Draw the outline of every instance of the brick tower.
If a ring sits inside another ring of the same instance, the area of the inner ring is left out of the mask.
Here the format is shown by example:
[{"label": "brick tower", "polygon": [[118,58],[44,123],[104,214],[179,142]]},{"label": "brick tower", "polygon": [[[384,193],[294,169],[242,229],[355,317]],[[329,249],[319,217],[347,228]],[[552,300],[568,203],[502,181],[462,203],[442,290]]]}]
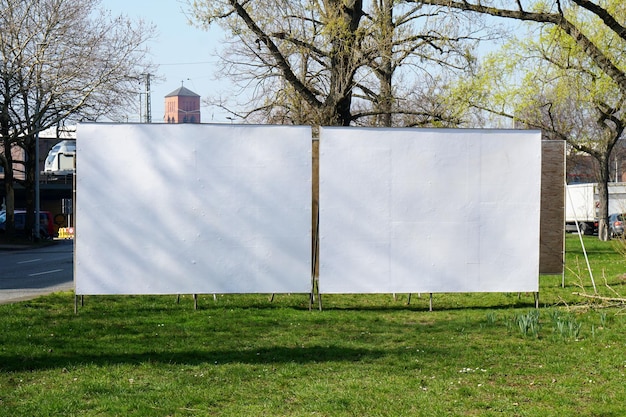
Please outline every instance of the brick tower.
[{"label": "brick tower", "polygon": [[165,96],[165,110],[164,121],[167,123],[201,123],[200,102],[200,96],[183,86]]}]

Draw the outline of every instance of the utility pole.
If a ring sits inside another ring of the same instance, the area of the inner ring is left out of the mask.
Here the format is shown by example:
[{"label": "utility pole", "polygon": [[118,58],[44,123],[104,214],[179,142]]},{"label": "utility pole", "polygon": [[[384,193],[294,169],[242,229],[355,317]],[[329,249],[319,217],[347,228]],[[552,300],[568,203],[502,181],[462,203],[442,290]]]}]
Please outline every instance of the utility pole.
[{"label": "utility pole", "polygon": [[150,72],[149,73],[143,74],[145,78],[145,91],[144,96],[145,94],[145,98],[144,109],[145,107],[144,117],[142,121],[145,123],[152,123],[151,110],[150,82],[151,76]]},{"label": "utility pole", "polygon": [[34,124],[35,136],[35,154],[34,193],[35,205],[34,209],[35,213],[34,226],[34,234],[33,236],[36,241],[40,241],[40,181],[39,140],[40,132],[39,134],[41,115],[40,116],[42,95],[41,75],[43,68],[43,61],[40,56],[44,53],[43,48],[48,45],[44,43],[37,43],[36,46],[36,85],[35,118],[33,122]]}]

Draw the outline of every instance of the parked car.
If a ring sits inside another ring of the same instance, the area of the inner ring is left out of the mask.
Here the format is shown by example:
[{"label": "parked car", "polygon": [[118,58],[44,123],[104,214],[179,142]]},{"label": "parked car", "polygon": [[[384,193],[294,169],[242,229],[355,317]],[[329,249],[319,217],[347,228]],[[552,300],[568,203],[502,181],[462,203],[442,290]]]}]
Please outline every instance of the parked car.
[{"label": "parked car", "polygon": [[611,237],[622,236],[624,233],[624,217],[626,214],[618,213],[614,213],[609,216],[608,220],[609,230],[609,234]]},{"label": "parked car", "polygon": [[[45,238],[53,238],[55,233],[54,223],[52,215],[49,211],[40,211],[40,237]],[[14,210],[15,226],[16,233],[24,233],[24,230],[26,222],[26,210]],[[4,233],[6,229],[6,212],[2,211],[0,214],[0,233]]]}]

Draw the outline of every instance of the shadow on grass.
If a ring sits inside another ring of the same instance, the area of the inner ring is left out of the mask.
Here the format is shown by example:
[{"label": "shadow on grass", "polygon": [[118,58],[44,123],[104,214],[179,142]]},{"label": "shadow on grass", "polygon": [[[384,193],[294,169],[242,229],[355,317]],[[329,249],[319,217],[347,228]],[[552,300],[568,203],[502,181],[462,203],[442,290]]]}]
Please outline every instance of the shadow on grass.
[{"label": "shadow on grass", "polygon": [[277,294],[274,301],[271,294],[216,294],[216,298],[211,294],[197,294],[197,309],[195,309],[193,296],[189,294],[181,294],[180,296],[174,295],[78,295],[78,316],[84,311],[85,307],[97,309],[99,305],[109,305],[109,303],[118,303],[122,305],[129,302],[134,302],[132,309],[138,313],[147,313],[164,312],[183,309],[192,312],[233,309],[242,310],[281,310],[287,308],[297,311],[309,310],[309,294]]},{"label": "shadow on grass", "polygon": [[373,360],[396,354],[385,350],[350,348],[334,346],[314,346],[310,347],[278,347],[232,351],[209,350],[205,352],[196,350],[188,351],[179,351],[132,353],[78,354],[74,356],[67,353],[56,354],[52,352],[33,357],[0,356],[0,371],[5,372],[22,372],[39,371],[49,369],[69,369],[76,366],[93,365],[97,366],[154,364],[195,366],[202,365],[220,365],[235,364],[258,365],[291,363],[298,364],[333,362],[356,362]]},{"label": "shadow on grass", "polygon": [[[235,308],[240,311],[255,310],[280,310],[305,311],[310,310],[314,313],[319,311],[319,303],[317,299],[309,306],[309,294],[276,294],[274,300],[271,294],[217,294],[215,300],[212,294],[199,294],[196,313]],[[429,294],[411,294],[411,300],[408,304],[408,294],[402,292],[395,301],[391,294],[361,295],[348,295],[322,294],[322,311],[366,311],[387,312],[404,311],[429,312]],[[460,293],[435,293],[433,300],[433,311],[482,310],[509,308],[535,308],[533,293]],[[100,303],[125,303],[133,300],[140,303],[132,308],[138,314],[147,313],[151,314],[179,309],[189,309],[190,313],[194,311],[194,302],[191,295],[186,294],[177,299],[176,295],[147,296],[143,295],[111,295],[84,296],[85,306],[97,308]],[[78,315],[80,316],[84,309],[79,304]]]},{"label": "shadow on grass", "polygon": [[[470,306],[459,304],[457,298],[451,298],[435,308],[435,312],[477,310],[475,314],[456,314],[451,317],[428,313],[418,314],[424,306],[407,306],[399,301],[395,304],[375,305],[382,297],[370,297],[368,305],[354,303],[348,298],[346,304],[336,297],[336,305],[323,312],[293,312],[300,309],[300,301],[285,297],[282,307],[256,299],[257,307],[239,308],[234,302],[193,311],[188,299],[185,306],[175,304],[174,298],[152,297],[96,297],[75,315],[65,306],[72,296],[58,294],[6,307],[7,315],[11,317],[0,336],[5,349],[0,349],[0,372],[26,372],[38,370],[70,369],[74,367],[149,364],[204,366],[231,364],[257,365],[268,364],[309,364],[331,362],[355,363],[382,360],[405,364],[408,347],[420,346],[422,359],[453,358],[464,354],[464,345],[453,344],[450,335],[466,335],[472,332],[481,332],[486,319],[480,311],[502,310],[499,320],[510,311],[499,302],[493,304],[484,299],[485,306]],[[506,304],[512,303],[517,307],[532,306],[516,295],[507,297]],[[245,298],[237,300],[242,306],[252,299]]]},{"label": "shadow on grass", "polygon": [[[504,308],[535,308],[535,301],[532,293],[513,294],[501,293],[494,295],[490,293],[485,297],[480,293],[473,294],[469,293],[440,293],[433,294],[432,311],[438,312],[465,310],[500,310]],[[420,312],[430,312],[429,294],[418,296],[413,293],[409,304],[407,300],[407,296],[405,295],[392,303],[382,304],[366,304],[366,300],[360,304],[352,303],[348,305],[327,300],[323,304],[323,311],[352,311],[395,312],[399,311]],[[458,297],[466,297],[461,302]],[[540,295],[540,307],[541,305],[541,293]]]},{"label": "shadow on grass", "polygon": [[[451,305],[447,304],[438,306],[434,303],[432,312],[441,312],[467,310],[479,311],[483,310],[487,311],[492,310],[496,310],[500,311],[504,308],[527,309],[534,309],[535,305],[534,301],[530,302],[523,301],[509,304],[479,305],[470,306],[466,305]],[[342,311],[369,312],[390,312],[406,311],[419,313],[420,312],[430,313],[429,307],[421,305],[412,305],[388,306],[360,306],[356,307],[352,306],[334,306],[324,307],[324,311]],[[540,308],[544,307],[540,305]]]}]

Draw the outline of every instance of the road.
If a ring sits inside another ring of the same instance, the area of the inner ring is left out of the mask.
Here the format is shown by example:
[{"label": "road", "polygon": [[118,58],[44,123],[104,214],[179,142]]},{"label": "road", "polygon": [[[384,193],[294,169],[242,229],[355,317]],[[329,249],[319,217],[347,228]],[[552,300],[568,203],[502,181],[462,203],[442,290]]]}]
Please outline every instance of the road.
[{"label": "road", "polygon": [[20,250],[0,251],[0,303],[14,302],[31,298],[52,292],[69,290],[74,288],[73,277],[73,242],[61,240],[50,246]]}]

